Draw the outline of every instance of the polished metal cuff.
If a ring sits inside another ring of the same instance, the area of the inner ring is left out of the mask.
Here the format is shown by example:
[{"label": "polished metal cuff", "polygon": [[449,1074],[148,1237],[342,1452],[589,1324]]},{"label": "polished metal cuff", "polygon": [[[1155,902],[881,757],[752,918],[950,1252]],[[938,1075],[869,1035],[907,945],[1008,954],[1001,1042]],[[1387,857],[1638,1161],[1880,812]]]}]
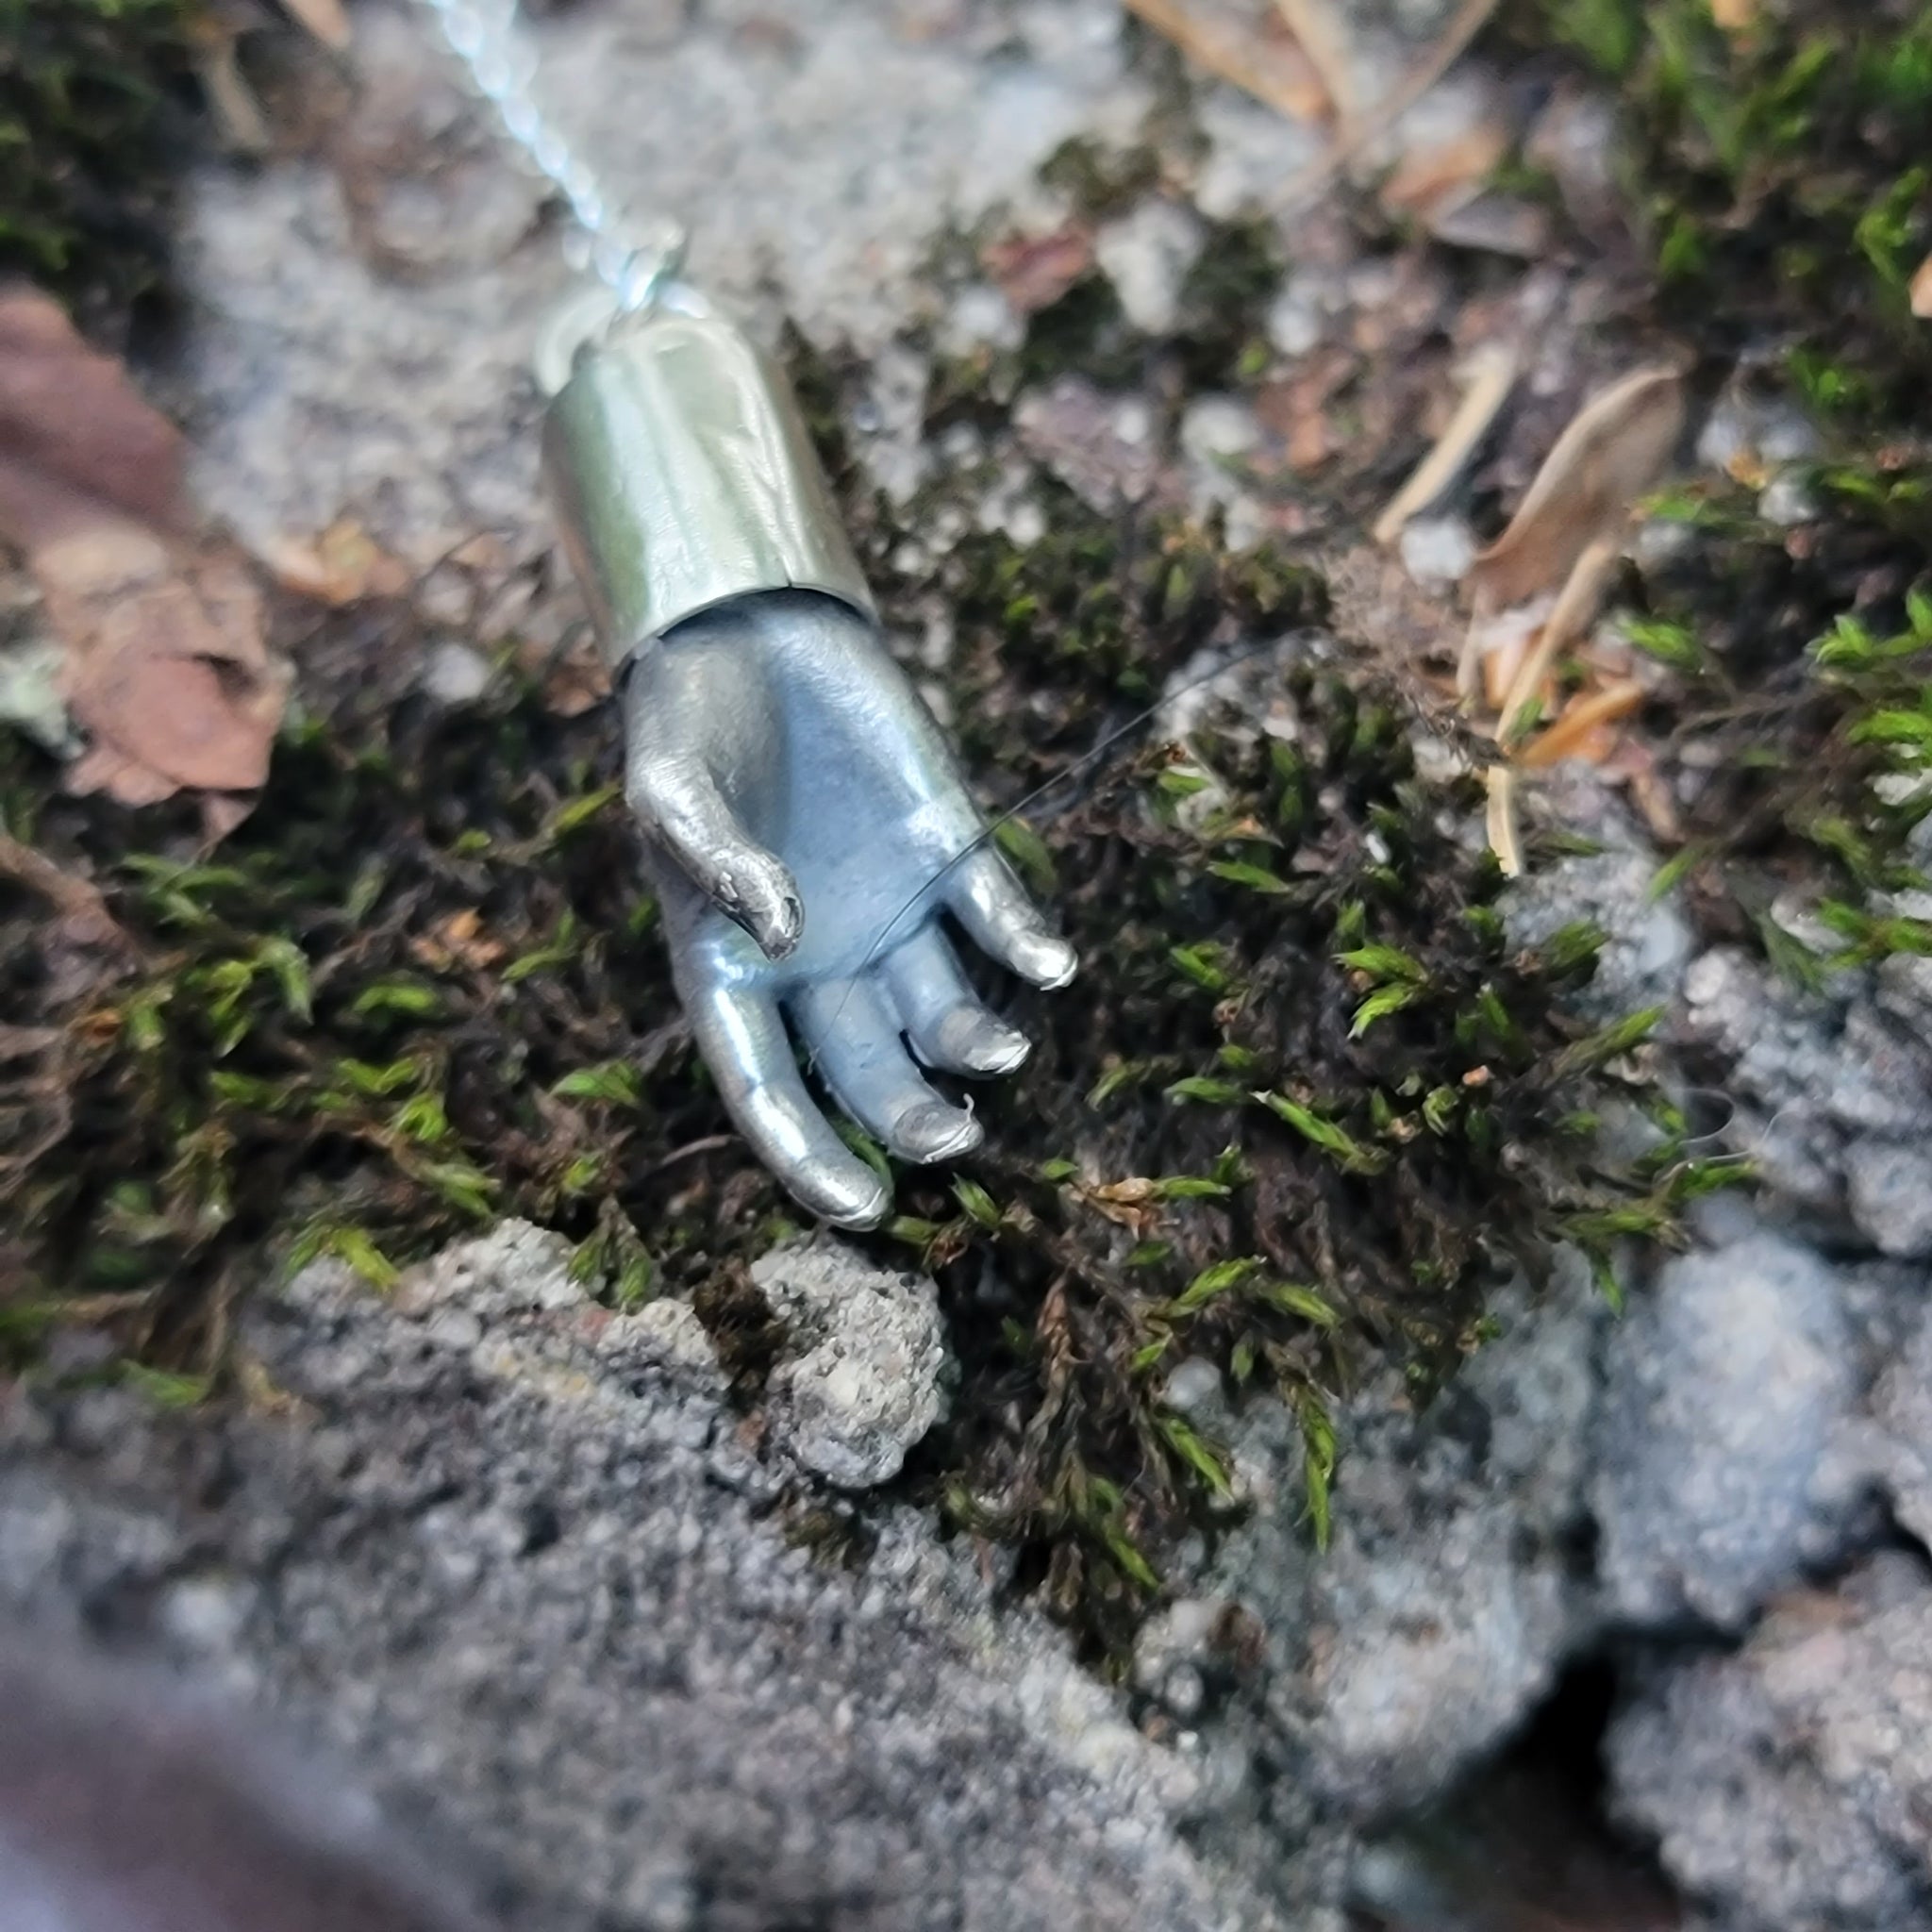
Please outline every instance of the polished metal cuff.
[{"label": "polished metal cuff", "polygon": [[643,644],[701,611],[751,593],[791,588],[820,591],[873,617],[875,608],[789,385],[775,362],[735,325],[693,302],[691,308],[661,307],[620,321],[577,350],[545,416],[542,462],[567,554],[591,608],[604,655],[615,672]]}]

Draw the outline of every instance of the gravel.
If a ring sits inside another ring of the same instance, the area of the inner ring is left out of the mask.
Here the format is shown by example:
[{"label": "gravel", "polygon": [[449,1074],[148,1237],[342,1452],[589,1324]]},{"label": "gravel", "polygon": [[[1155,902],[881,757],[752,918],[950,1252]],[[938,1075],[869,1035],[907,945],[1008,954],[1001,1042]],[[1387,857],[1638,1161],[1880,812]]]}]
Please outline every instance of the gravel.
[{"label": "gravel", "polygon": [[804,1468],[844,1489],[862,1489],[888,1481],[900,1471],[908,1452],[945,1413],[949,1361],[934,1283],[923,1275],[881,1268],[843,1243],[828,1241],[816,1245],[777,1249],[753,1263],[751,1278],[790,1330],[789,1343],[767,1381],[767,1419],[774,1441]]}]

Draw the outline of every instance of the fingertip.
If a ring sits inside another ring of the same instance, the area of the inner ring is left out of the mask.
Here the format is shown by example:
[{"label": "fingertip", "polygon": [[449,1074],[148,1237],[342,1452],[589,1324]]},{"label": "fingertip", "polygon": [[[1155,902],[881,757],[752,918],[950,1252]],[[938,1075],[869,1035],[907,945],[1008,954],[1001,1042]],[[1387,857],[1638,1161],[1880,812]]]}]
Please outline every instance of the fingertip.
[{"label": "fingertip", "polygon": [[745,861],[729,873],[722,874],[715,903],[748,932],[769,959],[779,962],[793,954],[804,933],[806,914],[802,897],[791,872],[778,861],[761,854],[757,864]]},{"label": "fingertip", "polygon": [[877,1227],[891,1212],[893,1199],[890,1190],[867,1168],[863,1179],[824,1172],[796,1176],[790,1185],[802,1202],[834,1226],[857,1232]]},{"label": "fingertip", "polygon": [[805,924],[805,908],[796,889],[781,889],[760,908],[751,928],[754,937],[768,958],[775,962],[787,958],[794,952],[802,938]]},{"label": "fingertip", "polygon": [[978,1147],[984,1141],[984,1128],[972,1112],[935,1102],[912,1108],[895,1123],[891,1139],[893,1150],[908,1158],[925,1164],[954,1159]]},{"label": "fingertip", "polygon": [[974,1008],[961,1006],[946,1015],[936,1030],[933,1044],[942,1065],[960,1072],[995,1077],[1016,1071],[1030,1056],[1032,1043],[1025,1035]]},{"label": "fingertip", "polygon": [[1066,987],[1076,976],[1079,962],[1076,951],[1065,941],[1045,932],[1031,932],[1016,936],[1010,949],[1011,962],[1021,975],[1042,991],[1056,991]]}]

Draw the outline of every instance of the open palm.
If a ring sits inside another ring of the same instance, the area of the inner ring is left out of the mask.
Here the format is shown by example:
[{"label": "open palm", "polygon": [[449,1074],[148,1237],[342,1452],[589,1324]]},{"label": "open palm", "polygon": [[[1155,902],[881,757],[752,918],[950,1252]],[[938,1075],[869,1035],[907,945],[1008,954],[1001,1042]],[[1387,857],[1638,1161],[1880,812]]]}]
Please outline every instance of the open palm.
[{"label": "open palm", "polygon": [[993,958],[1042,988],[1065,984],[1076,964],[990,844],[969,852],[984,828],[939,729],[867,619],[828,597],[789,590],[747,596],[681,624],[633,660],[625,685],[628,799],[649,834],[677,986],[699,1048],[741,1132],[802,1204],[841,1226],[874,1225],[891,1208],[891,1195],[872,1168],[848,1149],[809,1094],[792,1051],[791,1027],[839,1104],[894,1155],[916,1161],[945,1160],[978,1143],[978,1123],[930,1087],[919,1065],[969,1075],[1008,1073],[1025,1058],[1027,1041],[987,1010],[969,985],[941,921],[948,914]]}]

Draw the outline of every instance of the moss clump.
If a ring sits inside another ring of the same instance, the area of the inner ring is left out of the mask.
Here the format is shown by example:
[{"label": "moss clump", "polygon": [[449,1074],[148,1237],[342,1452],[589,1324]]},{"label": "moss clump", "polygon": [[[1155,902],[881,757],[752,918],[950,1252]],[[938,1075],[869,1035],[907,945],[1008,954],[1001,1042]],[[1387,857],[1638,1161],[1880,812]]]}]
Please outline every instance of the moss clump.
[{"label": "moss clump", "polygon": [[1787,968],[1811,978],[1821,967],[1768,919],[1772,898],[1793,882],[1809,885],[1847,940],[1846,958],[1869,958],[1877,934],[1920,950],[1932,937],[1869,896],[1919,883],[1907,844],[1924,811],[1923,693],[1932,657],[1925,593],[1932,543],[1932,458],[1920,418],[1932,366],[1932,330],[1910,313],[1909,279],[1932,250],[1932,176],[1923,134],[1932,105],[1932,8],[1918,0],[1853,5],[1823,0],[1762,9],[1748,30],[1724,32],[1701,0],[1539,0],[1515,10],[1519,33],[1569,47],[1615,84],[1624,112],[1630,214],[1650,245],[1651,301],[1658,320],[1696,345],[1713,384],[1741,362],[1760,398],[1784,396],[1819,426],[1824,453],[1799,473],[1816,511],[1794,526],[1764,520],[1755,475],[1702,481],[1674,491],[1657,508],[1689,525],[1690,539],[1669,561],[1647,567],[1636,601],[1636,641],[1674,667],[1682,681],[1667,758],[1689,758],[1701,774],[1677,868],[1690,875],[1708,924],[1734,937],[1756,933]]},{"label": "moss clump", "polygon": [[125,975],[64,975],[42,908],[17,894],[0,904],[0,981],[9,1015],[47,1021],[51,1034],[0,1070],[0,1105],[17,1145],[0,1189],[13,1250],[13,1327],[62,1292],[98,1292],[162,1365],[203,1372],[220,1365],[223,1285],[260,1272],[264,1253],[337,1254],[379,1285],[404,1261],[504,1213],[525,1213],[577,1237],[582,1273],[618,1302],[708,1283],[727,1257],[758,1251],[782,1224],[775,1190],[738,1151],[681,1024],[637,867],[604,722],[555,722],[530,691],[514,690],[493,708],[453,716],[408,700],[375,717],[313,724],[282,745],[262,807],[208,864],[165,857],[170,820],[49,800],[43,761],[8,752],[3,813],[10,832],[92,865],[142,957]]},{"label": "moss clump", "polygon": [[1932,179],[1923,134],[1932,112],[1932,10],[1920,0],[1807,0],[1789,8],[1765,7],[1746,31],[1721,30],[1705,0],[1529,0],[1515,10],[1519,33],[1573,49],[1615,86],[1624,110],[1631,211],[1652,247],[1660,309],[1714,358],[1774,343],[1790,355],[1792,375],[1838,411],[1877,422],[1916,406],[1932,373],[1932,334],[1910,314],[1907,282],[1932,246]]},{"label": "moss clump", "polygon": [[1212,227],[1182,287],[1177,332],[1185,375],[1191,388],[1229,386],[1267,366],[1273,356],[1266,339],[1266,312],[1282,281],[1284,267],[1274,225],[1266,220],[1220,223]]},{"label": "moss clump", "polygon": [[1158,186],[1162,171],[1158,152],[1147,145],[1114,150],[1089,137],[1072,137],[1056,149],[1040,167],[1039,178],[1042,186],[1065,194],[1076,215],[1090,221],[1103,221],[1124,213]]},{"label": "moss clump", "polygon": [[[1312,1527],[1324,1533],[1335,1446],[1328,1402],[1375,1356],[1392,1352],[1426,1391],[1478,1341],[1484,1291],[1507,1261],[1536,1269],[1555,1240],[1577,1241],[1603,1262],[1618,1238],[1665,1232],[1680,1201],[1719,1177],[1685,1159],[1674,1122],[1641,1172],[1605,1173],[1596,1155],[1596,1107],[1656,1014],[1591,1035],[1562,1017],[1562,996],[1589,975],[1602,935],[1573,927],[1533,956],[1512,952],[1494,906],[1502,879],[1443,808],[1474,807],[1474,783],[1453,801],[1416,775],[1410,710],[1362,664],[1345,658],[1289,671],[1283,711],[1261,739],[1234,719],[1194,734],[1189,756],[1155,742],[1096,773],[1005,842],[1055,901],[1087,964],[1081,983],[1024,1015],[1041,1046],[1019,1080],[982,1098],[994,1118],[987,1155],[952,1185],[905,1172],[896,1238],[918,1248],[946,1286],[965,1379],[951,1430],[924,1472],[961,1524],[1023,1544],[1055,1606],[1113,1652],[1158,1585],[1167,1546],[1187,1524],[1211,1524],[1232,1502],[1225,1453],[1161,1400],[1164,1374],[1184,1356],[1209,1357],[1241,1388],[1280,1393],[1301,1418]],[[998,759],[1010,801],[1109,735],[1198,648],[1292,631],[1320,612],[1319,585],[1269,552],[1233,559],[1207,533],[1162,522],[1115,524],[1056,498],[1045,541],[1026,550],[991,537],[962,545],[944,572],[962,626],[956,700],[971,742]]]},{"label": "moss clump", "polygon": [[120,310],[159,283],[165,261],[171,183],[183,157],[189,116],[183,105],[195,8],[191,0],[0,0],[0,275],[26,275],[88,309]]}]

